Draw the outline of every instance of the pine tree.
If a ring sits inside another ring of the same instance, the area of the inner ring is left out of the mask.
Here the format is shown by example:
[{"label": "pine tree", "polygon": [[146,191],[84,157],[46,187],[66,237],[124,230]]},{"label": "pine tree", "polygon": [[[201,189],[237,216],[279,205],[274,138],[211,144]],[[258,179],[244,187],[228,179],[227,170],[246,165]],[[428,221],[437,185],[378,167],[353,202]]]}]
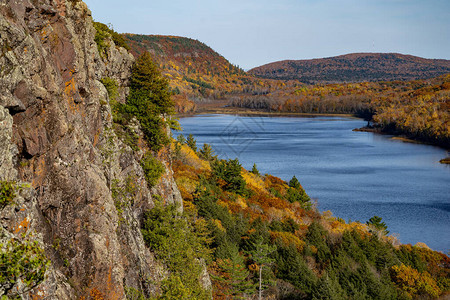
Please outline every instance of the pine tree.
[{"label": "pine tree", "polygon": [[130,80],[130,93],[139,92],[153,104],[157,107],[157,113],[164,114],[173,114],[173,103],[171,96],[168,79],[162,75],[157,65],[153,61],[150,54],[148,52],[144,52],[136,61],[132,69],[132,74]]},{"label": "pine tree", "polygon": [[389,234],[389,232],[387,229],[387,224],[386,226],[385,222],[382,222],[382,218],[378,216],[373,216],[373,217],[369,219],[370,220],[365,223],[377,231],[380,232],[385,235]]},{"label": "pine tree", "polygon": [[245,265],[244,260],[240,253],[238,251],[236,245],[231,252],[229,258],[225,259],[220,259],[217,261],[217,265],[220,271],[220,276],[212,276],[214,280],[216,280],[224,284],[228,287],[228,291],[225,291],[226,295],[231,297],[233,299],[245,299],[249,295],[253,294],[255,287],[253,283],[248,278],[250,274]]},{"label": "pine tree", "polygon": [[255,162],[252,168],[251,172],[256,175],[260,175],[260,174],[257,168],[256,164]]},{"label": "pine tree", "polygon": [[237,158],[233,160],[229,159],[226,163],[223,179],[227,182],[225,189],[229,191],[232,191],[238,194],[243,194],[244,192],[246,183],[241,174],[241,171],[242,167]]},{"label": "pine tree", "polygon": [[165,126],[174,122],[168,122],[163,118],[174,113],[173,104],[170,93],[168,80],[161,75],[160,71],[151,58],[149,53],[145,51],[136,61],[133,67],[130,82],[130,91],[126,105],[120,105],[119,111],[128,115],[134,115],[139,121],[146,140],[152,150],[157,151],[163,146],[168,144],[169,140],[165,131]]},{"label": "pine tree", "polygon": [[209,161],[213,159],[214,157],[214,151],[211,146],[211,145],[204,143],[202,149],[200,149],[200,154],[201,158],[202,158]]},{"label": "pine tree", "polygon": [[295,174],[289,182],[289,186],[296,189],[301,189],[301,187],[300,183],[296,177]]},{"label": "pine tree", "polygon": [[189,147],[196,152],[197,152],[197,148],[196,141],[192,134],[189,134],[189,135],[186,142]]},{"label": "pine tree", "polygon": [[177,140],[180,144],[184,144],[186,143],[186,139],[183,134],[181,134],[177,136]]},{"label": "pine tree", "polygon": [[348,298],[344,291],[335,277],[330,277],[326,272],[319,280],[313,291],[313,295],[312,299],[317,300],[323,299],[323,300],[327,299],[334,300],[343,300]]},{"label": "pine tree", "polygon": [[272,253],[276,251],[276,245],[271,246],[263,243],[263,238],[258,238],[254,245],[254,250],[249,252],[253,261],[258,265],[259,273],[259,299],[262,300],[262,291],[264,287],[263,282],[262,273],[263,275],[263,266],[270,266],[275,260],[269,257]]}]

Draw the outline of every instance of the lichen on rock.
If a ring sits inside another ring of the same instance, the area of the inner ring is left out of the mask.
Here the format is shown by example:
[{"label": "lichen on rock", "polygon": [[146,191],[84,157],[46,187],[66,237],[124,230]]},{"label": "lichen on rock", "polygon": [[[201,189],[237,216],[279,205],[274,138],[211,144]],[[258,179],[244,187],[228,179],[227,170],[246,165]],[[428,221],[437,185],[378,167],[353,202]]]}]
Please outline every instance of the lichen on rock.
[{"label": "lichen on rock", "polygon": [[[100,57],[94,41],[95,32],[90,11],[82,1],[59,0],[1,1],[0,10],[0,34],[1,38],[0,67],[0,180],[13,180],[29,184],[25,197],[21,196],[15,205],[1,210],[2,230],[14,234],[14,226],[25,220],[31,238],[39,242],[51,264],[46,273],[44,282],[22,297],[40,296],[55,299],[76,299],[96,295],[106,299],[124,299],[126,290],[131,288],[150,296],[159,290],[158,284],[167,273],[145,245],[140,229],[143,212],[153,207],[153,194],[161,195],[170,203],[183,203],[173,177],[169,153],[161,152],[158,157],[166,167],[163,177],[150,191],[145,182],[143,172],[139,163],[142,153],[135,151],[121,141],[114,132],[108,94],[100,79],[107,77],[117,80],[119,90],[119,101],[125,101],[133,58],[125,49],[111,46],[106,57]],[[114,199],[112,192],[113,182],[123,187],[132,175],[136,189],[124,199]]]}]

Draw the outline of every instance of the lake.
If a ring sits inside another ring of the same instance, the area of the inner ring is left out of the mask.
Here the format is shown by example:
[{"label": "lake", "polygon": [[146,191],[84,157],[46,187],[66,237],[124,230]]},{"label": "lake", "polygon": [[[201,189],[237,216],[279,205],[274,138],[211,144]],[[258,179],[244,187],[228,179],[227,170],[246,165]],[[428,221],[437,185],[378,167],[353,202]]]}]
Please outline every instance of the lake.
[{"label": "lake", "polygon": [[332,117],[248,117],[229,115],[199,115],[179,119],[185,136],[191,133],[196,137],[198,148],[204,143],[210,143],[220,158],[238,158],[244,168],[251,169],[255,162],[261,174],[268,173],[289,181],[295,174],[310,197],[318,200],[319,211],[331,210],[335,216],[348,220],[365,222],[374,215],[382,217],[390,232],[398,235],[401,242],[415,244],[422,241],[433,249],[447,253],[450,249],[450,166],[438,163],[446,155],[446,151],[437,147],[402,142],[390,139],[392,136],[352,131],[365,125],[363,120],[354,118]]}]

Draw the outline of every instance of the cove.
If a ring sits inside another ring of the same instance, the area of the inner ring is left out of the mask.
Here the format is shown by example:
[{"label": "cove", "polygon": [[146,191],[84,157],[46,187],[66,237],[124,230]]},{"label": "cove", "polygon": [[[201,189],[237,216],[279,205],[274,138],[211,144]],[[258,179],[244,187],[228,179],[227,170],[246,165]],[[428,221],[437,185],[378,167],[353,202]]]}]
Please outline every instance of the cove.
[{"label": "cove", "polygon": [[450,166],[438,163],[446,155],[446,151],[436,147],[392,140],[391,136],[351,131],[366,125],[363,120],[354,118],[332,117],[251,117],[228,115],[197,115],[180,119],[183,135],[194,134],[199,148],[205,143],[209,143],[221,159],[238,158],[244,168],[251,169],[255,162],[261,174],[268,173],[288,181],[295,174],[310,197],[318,201],[318,210],[323,211],[329,210],[336,216],[348,220],[365,222],[374,215],[382,217],[391,234],[397,235],[402,243],[411,243],[424,242],[432,249],[447,253],[450,249]]}]

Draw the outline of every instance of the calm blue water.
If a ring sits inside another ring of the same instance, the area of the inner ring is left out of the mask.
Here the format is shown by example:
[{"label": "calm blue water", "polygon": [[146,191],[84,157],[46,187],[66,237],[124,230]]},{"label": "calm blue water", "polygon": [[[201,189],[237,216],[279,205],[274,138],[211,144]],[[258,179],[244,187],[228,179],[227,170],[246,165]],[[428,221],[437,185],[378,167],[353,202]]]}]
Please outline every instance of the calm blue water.
[{"label": "calm blue water", "polygon": [[365,122],[359,119],[332,117],[305,118],[267,117],[244,117],[228,115],[200,115],[179,120],[185,136],[191,133],[196,137],[199,149],[203,143],[210,143],[221,158],[239,158],[244,168],[249,169],[256,163],[261,174],[269,173],[288,181],[295,174],[308,194],[318,200],[320,211],[331,210],[333,214],[347,220],[357,220],[364,222],[374,215],[382,217],[391,233],[397,233],[402,243],[411,243],[424,242],[433,249],[447,253],[450,249],[450,167],[439,163],[446,155],[446,151],[436,147],[406,143],[390,140],[390,136],[361,132],[353,132],[352,129],[364,126]]}]

